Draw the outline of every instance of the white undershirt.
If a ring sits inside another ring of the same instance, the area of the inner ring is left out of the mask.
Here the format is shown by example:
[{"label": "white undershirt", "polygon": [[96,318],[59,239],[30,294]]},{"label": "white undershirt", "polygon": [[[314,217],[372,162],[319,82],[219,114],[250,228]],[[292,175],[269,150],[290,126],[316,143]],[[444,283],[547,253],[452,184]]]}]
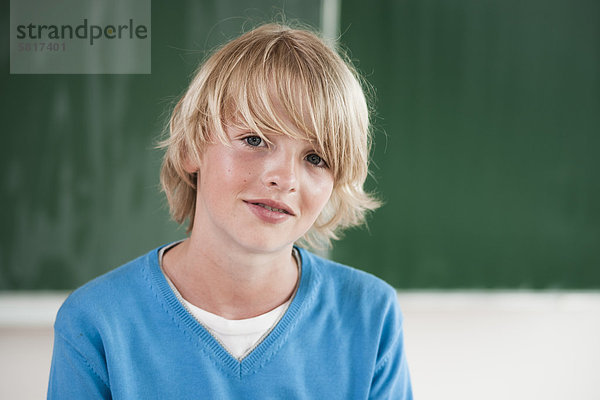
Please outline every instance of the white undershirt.
[{"label": "white undershirt", "polygon": [[[279,321],[285,313],[295,294],[285,303],[266,313],[252,318],[237,320],[231,320],[209,312],[202,309],[194,305],[182,297],[180,293],[164,271],[162,264],[163,256],[165,252],[180,242],[176,242],[169,246],[163,247],[159,253],[159,264],[162,272],[171,288],[181,303],[192,315],[196,320],[206,328],[225,349],[234,357],[239,360],[243,359],[247,355],[266,337]],[[294,249],[293,254],[296,260],[299,270],[299,277],[301,272],[300,263],[300,258],[297,254],[297,250]]]}]

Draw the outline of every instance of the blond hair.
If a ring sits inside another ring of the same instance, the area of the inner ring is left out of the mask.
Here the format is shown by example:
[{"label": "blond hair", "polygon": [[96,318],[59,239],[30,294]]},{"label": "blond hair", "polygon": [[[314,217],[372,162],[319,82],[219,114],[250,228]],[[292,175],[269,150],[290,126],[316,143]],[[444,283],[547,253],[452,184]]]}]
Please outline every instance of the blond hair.
[{"label": "blond hair", "polygon": [[265,24],[231,41],[218,50],[199,67],[186,92],[176,105],[169,121],[170,136],[159,146],[166,148],[161,173],[161,184],[167,197],[173,219],[180,224],[189,219],[188,232],[192,229],[195,212],[196,192],[196,175],[185,170],[186,161],[199,162],[205,144],[218,140],[228,143],[224,124],[242,124],[264,137],[262,132],[273,131],[314,141],[317,150],[326,160],[335,180],[332,195],[313,226],[302,238],[303,242],[313,247],[329,245],[331,239],[336,239],[342,229],[364,223],[366,211],[379,207],[379,202],[363,190],[363,186],[368,174],[368,163],[371,140],[369,125],[369,110],[359,76],[353,67],[314,33],[304,29],[295,29],[279,24]]}]

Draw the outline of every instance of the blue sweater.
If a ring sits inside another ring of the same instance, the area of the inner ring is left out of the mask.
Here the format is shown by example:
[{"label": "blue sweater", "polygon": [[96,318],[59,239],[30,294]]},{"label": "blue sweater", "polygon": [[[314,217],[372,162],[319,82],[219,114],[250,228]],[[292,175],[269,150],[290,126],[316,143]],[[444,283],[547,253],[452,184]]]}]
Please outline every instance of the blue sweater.
[{"label": "blue sweater", "polygon": [[412,399],[411,385],[403,347],[402,319],[394,289],[374,276],[321,258],[301,248],[302,272],[296,295],[284,316],[266,338],[242,361],[235,359],[186,311],[170,288],[158,265],[158,248],[149,253],[86,284],[69,296],[58,313],[55,325],[55,339],[48,393],[48,399],[86,399],[90,398],[143,399]]}]

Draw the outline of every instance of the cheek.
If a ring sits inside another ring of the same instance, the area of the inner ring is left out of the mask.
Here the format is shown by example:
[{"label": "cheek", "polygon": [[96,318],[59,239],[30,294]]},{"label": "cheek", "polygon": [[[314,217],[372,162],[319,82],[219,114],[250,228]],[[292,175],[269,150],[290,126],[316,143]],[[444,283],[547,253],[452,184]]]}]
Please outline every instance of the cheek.
[{"label": "cheek", "polygon": [[245,159],[235,154],[229,148],[222,148],[211,153],[210,156],[205,158],[205,162],[204,169],[209,177],[211,185],[217,190],[247,182],[251,172]]},{"label": "cheek", "polygon": [[312,208],[314,213],[319,214],[322,210],[329,200],[331,196],[333,188],[333,178],[328,175],[324,177],[323,176],[317,177],[320,179],[312,179],[310,184],[305,191],[305,195]]}]

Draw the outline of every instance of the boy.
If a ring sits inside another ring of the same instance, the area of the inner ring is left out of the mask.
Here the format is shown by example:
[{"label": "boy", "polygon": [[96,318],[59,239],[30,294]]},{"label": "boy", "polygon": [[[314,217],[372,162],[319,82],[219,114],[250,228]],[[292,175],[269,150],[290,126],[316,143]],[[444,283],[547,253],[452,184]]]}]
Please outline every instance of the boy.
[{"label": "boy", "polygon": [[59,311],[55,325],[55,341],[48,398],[189,399],[412,399],[411,387],[403,348],[402,319],[393,288],[373,276],[323,259],[295,245],[299,240],[312,245],[326,244],[343,228],[363,223],[364,213],[379,205],[362,188],[368,172],[369,135],[368,108],[355,71],[313,33],[269,23],[226,44],[202,65],[172,114],[161,178],[174,219],[180,223],[189,220],[189,238],[157,249],[75,290]]}]

